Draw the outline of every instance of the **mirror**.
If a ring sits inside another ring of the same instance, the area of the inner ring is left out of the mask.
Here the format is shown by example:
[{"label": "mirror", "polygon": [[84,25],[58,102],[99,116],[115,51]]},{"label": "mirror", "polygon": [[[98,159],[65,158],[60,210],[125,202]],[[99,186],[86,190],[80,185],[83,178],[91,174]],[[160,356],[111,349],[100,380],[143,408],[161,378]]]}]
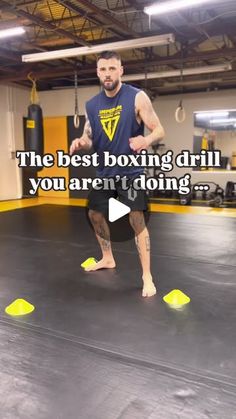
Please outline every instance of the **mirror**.
[{"label": "mirror", "polygon": [[195,170],[236,170],[236,109],[229,110],[199,111],[194,112],[194,133],[193,152],[197,154],[202,150],[221,150],[221,168],[216,169],[214,168],[195,168]]}]

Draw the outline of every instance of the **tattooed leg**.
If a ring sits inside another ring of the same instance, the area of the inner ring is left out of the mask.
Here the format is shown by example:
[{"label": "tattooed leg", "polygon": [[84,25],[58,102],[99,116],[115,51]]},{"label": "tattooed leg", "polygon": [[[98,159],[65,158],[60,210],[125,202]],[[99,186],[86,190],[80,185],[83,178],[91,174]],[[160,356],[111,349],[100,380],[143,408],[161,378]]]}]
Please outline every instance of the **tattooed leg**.
[{"label": "tattooed leg", "polygon": [[110,233],[109,228],[106,222],[105,218],[102,213],[90,209],[89,213],[89,217],[92,223],[98,241],[102,252],[102,259],[95,264],[85,270],[89,271],[93,271],[104,268],[113,268],[116,266],[111,247],[110,237]]},{"label": "tattooed leg", "polygon": [[153,282],[152,275],[150,269],[150,242],[149,233],[145,225],[145,222],[143,212],[139,211],[131,211],[129,218],[130,219],[130,223],[135,232],[135,240],[143,272],[142,278],[143,280],[143,287],[142,296],[147,297],[152,296],[156,294],[156,290],[155,286]]}]

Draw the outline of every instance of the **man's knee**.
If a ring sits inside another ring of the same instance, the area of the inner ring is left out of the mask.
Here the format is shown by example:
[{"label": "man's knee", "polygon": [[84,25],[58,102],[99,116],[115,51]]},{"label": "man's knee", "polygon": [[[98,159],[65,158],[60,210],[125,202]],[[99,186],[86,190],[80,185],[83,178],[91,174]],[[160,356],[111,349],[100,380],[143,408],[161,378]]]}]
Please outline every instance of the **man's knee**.
[{"label": "man's knee", "polygon": [[129,220],[130,224],[134,230],[136,234],[139,234],[145,227],[145,221],[143,211],[131,211],[129,215]]},{"label": "man's knee", "polygon": [[88,213],[89,218],[93,225],[94,224],[100,224],[102,223],[104,219],[104,215],[100,212],[95,210],[90,209]]}]

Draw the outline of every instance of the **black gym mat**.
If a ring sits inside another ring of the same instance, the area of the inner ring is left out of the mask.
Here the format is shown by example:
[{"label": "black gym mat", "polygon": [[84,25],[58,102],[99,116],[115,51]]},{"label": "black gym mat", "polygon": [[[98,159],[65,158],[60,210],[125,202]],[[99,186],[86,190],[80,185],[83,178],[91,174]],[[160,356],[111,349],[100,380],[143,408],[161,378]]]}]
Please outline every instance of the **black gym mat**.
[{"label": "black gym mat", "polygon": [[[99,257],[98,247],[92,231],[87,223],[84,208],[43,205],[42,206],[0,213],[0,252],[1,256],[0,275],[0,306],[1,356],[0,389],[4,397],[0,404],[2,416],[8,418],[6,407],[14,409],[18,399],[20,408],[15,418],[63,418],[67,416],[71,418],[170,418],[174,417],[189,418],[234,418],[235,406],[236,373],[235,352],[236,337],[235,326],[236,271],[235,242],[236,219],[172,214],[152,214],[149,221],[152,247],[152,269],[158,288],[158,296],[150,299],[141,298],[141,272],[134,242],[114,243],[114,252],[117,262],[116,270],[85,273],[80,267],[80,262],[90,256]],[[11,318],[4,313],[4,308],[15,298],[25,298],[37,307],[30,315],[20,318]],[[164,295],[174,288],[180,289],[191,297],[191,303],[181,311],[172,310],[161,300]],[[34,400],[29,406],[26,402],[26,394]],[[164,413],[158,416],[162,408]]]}]

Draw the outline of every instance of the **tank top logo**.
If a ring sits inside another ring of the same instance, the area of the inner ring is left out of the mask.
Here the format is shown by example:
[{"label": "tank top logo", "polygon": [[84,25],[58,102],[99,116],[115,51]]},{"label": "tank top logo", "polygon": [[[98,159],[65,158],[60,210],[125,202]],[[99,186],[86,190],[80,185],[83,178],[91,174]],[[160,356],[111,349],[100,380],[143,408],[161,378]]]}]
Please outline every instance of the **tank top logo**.
[{"label": "tank top logo", "polygon": [[114,137],[120,118],[122,110],[122,105],[118,105],[118,106],[108,109],[100,110],[99,112],[99,116],[102,127],[109,140],[112,141]]}]

